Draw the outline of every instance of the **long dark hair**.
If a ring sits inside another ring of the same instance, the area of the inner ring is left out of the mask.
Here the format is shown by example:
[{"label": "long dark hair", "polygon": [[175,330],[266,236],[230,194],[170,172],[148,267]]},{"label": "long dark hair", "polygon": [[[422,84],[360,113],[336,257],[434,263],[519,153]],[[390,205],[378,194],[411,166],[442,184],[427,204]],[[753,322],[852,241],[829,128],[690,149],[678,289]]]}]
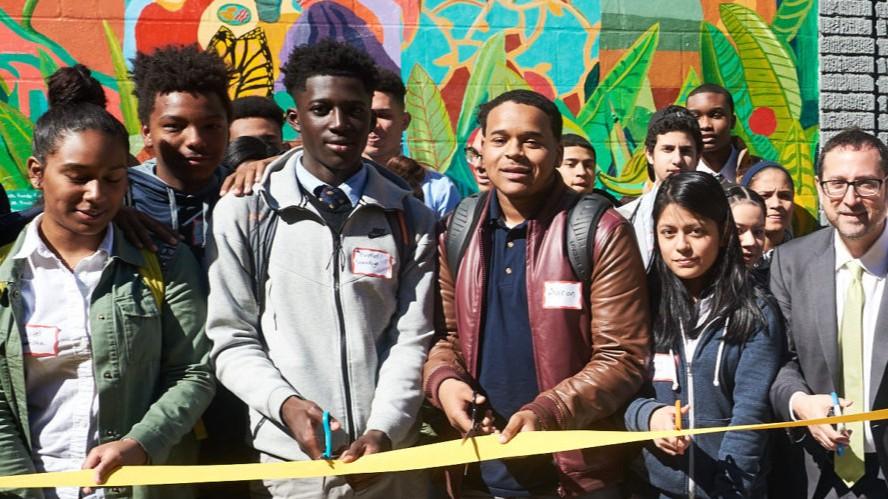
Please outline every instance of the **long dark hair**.
[{"label": "long dark hair", "polygon": [[[747,341],[759,327],[766,324],[758,302],[764,295],[764,291],[755,285],[744,264],[734,222],[729,205],[722,187],[714,177],[705,173],[692,171],[675,174],[661,184],[654,203],[653,216],[655,226],[665,208],[674,203],[700,216],[714,221],[718,228],[721,243],[718,257],[705,275],[704,296],[711,297],[710,317],[730,321],[725,336],[726,343],[738,344]],[[666,351],[680,341],[682,328],[693,338],[702,331],[697,330],[698,312],[682,281],[667,266],[660,253],[658,241],[655,236],[656,250],[653,254],[653,264],[649,276],[655,348],[659,351]]]}]

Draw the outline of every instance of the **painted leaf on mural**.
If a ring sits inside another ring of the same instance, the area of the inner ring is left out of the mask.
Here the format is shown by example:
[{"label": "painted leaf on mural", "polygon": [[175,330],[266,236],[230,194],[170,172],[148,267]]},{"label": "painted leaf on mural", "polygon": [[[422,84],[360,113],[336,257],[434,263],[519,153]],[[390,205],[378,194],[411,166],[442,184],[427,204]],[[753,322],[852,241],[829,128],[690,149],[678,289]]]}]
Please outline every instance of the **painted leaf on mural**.
[{"label": "painted leaf on mural", "polygon": [[54,60],[42,49],[38,48],[38,55],[39,63],[38,67],[42,77],[46,80],[58,69],[58,66]]},{"label": "painted leaf on mural", "polygon": [[408,79],[405,100],[406,109],[412,116],[407,141],[411,157],[420,163],[443,172],[449,168],[456,146],[456,140],[446,108],[438,87],[424,69],[418,64],[413,67]]},{"label": "painted leaf on mural", "polygon": [[771,27],[775,34],[781,38],[787,43],[793,40],[804,22],[808,13],[815,4],[817,0],[783,0],[780,5],[772,22]]},{"label": "painted leaf on mural", "polygon": [[[807,195],[812,196],[816,195],[816,182],[813,171],[813,163],[809,143],[804,131],[798,121],[794,121],[790,126],[788,135],[781,153],[779,162],[789,171],[792,176],[796,193],[800,195]],[[802,206],[814,215],[816,211],[816,205]]]},{"label": "painted leaf on mural", "polygon": [[269,49],[265,33],[262,28],[256,28],[239,37],[234,36],[234,32],[222,25],[209,42],[206,48],[215,50],[233,70],[236,76],[232,80],[229,86],[229,92],[232,99],[253,95],[270,96],[273,92],[274,70],[272,54]]},{"label": "painted leaf on mural", "polygon": [[112,64],[116,78],[118,82],[121,114],[123,118],[123,122],[129,134],[134,135],[140,133],[140,121],[138,117],[138,107],[136,98],[133,93],[134,89],[134,84],[130,78],[124,57],[119,43],[109,23],[103,20],[103,27],[106,40],[109,48]]},{"label": "painted leaf on mural", "polygon": [[473,129],[478,106],[484,103],[487,97],[487,84],[496,69],[505,59],[504,32],[499,32],[488,39],[476,52],[474,64],[471,65],[471,74],[466,86],[457,127],[457,134],[460,140],[465,140]]},{"label": "painted leaf on mural", "polygon": [[690,67],[677,97],[673,104],[684,106],[686,102],[689,92],[701,84],[700,79],[694,67]]},{"label": "painted leaf on mural", "polygon": [[771,137],[772,141],[779,142],[784,140],[793,121],[799,119],[801,111],[801,98],[796,69],[791,58],[780,41],[758,14],[748,8],[735,4],[721,4],[720,9],[722,19],[736,44],[738,53],[744,68],[744,72],[752,103],[755,108],[768,109],[773,112],[777,127]]},{"label": "painted leaf on mural", "polygon": [[776,160],[779,153],[767,137],[752,132],[748,126],[754,109],[745,78],[744,67],[734,47],[724,34],[716,27],[708,23],[703,23],[701,34],[701,66],[703,70],[704,81],[713,82],[718,84],[729,90],[734,100],[735,112],[738,122],[735,133],[741,137],[754,155],[764,158]]},{"label": "painted leaf on mural", "polygon": [[607,173],[599,171],[598,178],[607,189],[622,196],[637,196],[641,194],[645,184],[648,180],[647,167],[648,163],[646,158],[644,144],[638,146],[629,161],[625,163],[619,175],[615,176],[608,175]]},{"label": "painted leaf on mural", "polygon": [[30,187],[27,181],[27,161],[31,153],[31,142],[33,134],[33,126],[31,121],[24,115],[16,109],[8,104],[0,102],[0,136],[3,140],[14,165],[4,165],[5,175],[11,176],[11,183],[14,188],[22,189]]},{"label": "painted leaf on mural", "polygon": [[598,113],[603,109],[605,95],[609,95],[614,108],[622,116],[629,115],[637,97],[639,89],[647,75],[652,59],[657,47],[659,38],[659,23],[655,23],[629,47],[607,75],[595,89],[578,114],[577,121],[584,127],[593,120]]}]

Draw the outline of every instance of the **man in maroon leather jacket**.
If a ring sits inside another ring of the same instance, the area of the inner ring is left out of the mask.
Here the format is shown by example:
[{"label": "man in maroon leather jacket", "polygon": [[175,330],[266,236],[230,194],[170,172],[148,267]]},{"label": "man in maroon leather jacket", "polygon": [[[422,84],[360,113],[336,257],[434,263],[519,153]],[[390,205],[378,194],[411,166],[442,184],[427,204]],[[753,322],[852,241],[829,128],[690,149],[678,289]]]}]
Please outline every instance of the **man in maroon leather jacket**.
[{"label": "man in maroon leather jacket", "polygon": [[[631,225],[610,208],[601,216],[594,240],[592,273],[588,282],[578,282],[567,257],[565,234],[568,211],[580,197],[565,186],[554,169],[560,162],[561,117],[551,100],[533,92],[520,90],[505,93],[483,107],[478,117],[484,134],[483,161],[494,189],[487,195],[456,276],[448,266],[444,234],[439,240],[440,288],[447,333],[432,348],[423,373],[424,392],[431,403],[444,411],[451,425],[464,434],[472,427],[470,413],[472,401],[485,409],[483,431],[501,430],[501,441],[507,441],[520,431],[587,429],[620,430],[618,414],[641,385],[649,356],[649,312],[644,270]],[[523,469],[512,461],[492,462],[469,468],[464,481],[462,470],[448,477],[453,497],[492,497],[528,494],[539,498],[557,495],[597,498],[619,497],[618,487],[630,450],[622,446],[557,453],[539,467]],[[502,264],[514,250],[523,251],[522,267]],[[526,276],[513,284],[504,279],[515,274]],[[517,296],[507,294],[516,286],[522,291]],[[515,408],[511,414],[501,414],[506,406]],[[549,470],[552,482],[544,481]]]}]

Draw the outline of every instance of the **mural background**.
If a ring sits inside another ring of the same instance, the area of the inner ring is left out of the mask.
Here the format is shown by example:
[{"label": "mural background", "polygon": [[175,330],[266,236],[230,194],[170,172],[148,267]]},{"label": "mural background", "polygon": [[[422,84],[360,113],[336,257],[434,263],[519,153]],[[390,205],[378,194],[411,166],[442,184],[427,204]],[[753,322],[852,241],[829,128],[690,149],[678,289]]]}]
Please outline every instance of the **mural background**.
[{"label": "mural background", "polygon": [[331,36],[361,45],[383,66],[399,71],[408,85],[407,107],[414,118],[405,140],[411,156],[451,177],[464,193],[476,190],[461,150],[474,127],[476,106],[506,89],[531,88],[553,98],[564,114],[566,130],[588,136],[598,152],[599,186],[619,195],[639,194],[646,178],[642,148],[648,119],[655,109],[674,102],[683,103],[688,90],[705,81],[721,84],[733,93],[739,120],[735,131],[758,156],[782,162],[794,175],[798,204],[815,216],[814,156],[818,140],[818,85],[817,0],[197,0],[0,0],[0,181],[9,192],[15,209],[27,206],[33,198],[24,172],[34,122],[47,108],[44,79],[58,67],[79,62],[89,66],[106,89],[110,108],[131,132],[133,153],[141,149],[135,99],[127,75],[128,62],[136,53],[171,43],[195,43],[221,53],[238,72],[230,88],[232,98],[248,95],[271,95],[284,109],[293,103],[281,86],[279,67],[294,46]]}]

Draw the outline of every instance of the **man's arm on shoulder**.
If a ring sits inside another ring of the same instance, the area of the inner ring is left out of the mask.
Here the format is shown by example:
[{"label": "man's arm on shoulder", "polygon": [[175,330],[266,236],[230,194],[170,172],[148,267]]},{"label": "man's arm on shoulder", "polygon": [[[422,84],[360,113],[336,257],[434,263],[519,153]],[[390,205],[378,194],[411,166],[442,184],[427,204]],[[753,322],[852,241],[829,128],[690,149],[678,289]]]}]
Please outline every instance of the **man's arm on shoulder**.
[{"label": "man's arm on shoulder", "polygon": [[250,224],[249,217],[258,217],[253,208],[258,205],[253,197],[224,196],[214,210],[213,232],[208,245],[210,290],[208,300],[207,335],[213,342],[212,357],[219,381],[249,406],[273,421],[283,425],[280,409],[286,399],[299,393],[287,381],[269,358],[262,337],[258,299],[254,291],[252,252],[261,250],[251,247]]},{"label": "man's arm on shoulder", "polygon": [[601,216],[596,234],[593,268],[589,289],[589,302],[592,313],[590,330],[592,357],[581,371],[541,394],[524,408],[533,411],[543,425],[543,429],[566,429],[583,428],[595,421],[613,414],[636,394],[643,381],[650,351],[650,326],[648,298],[645,273],[631,225],[613,210],[609,210]]},{"label": "man's arm on shoulder", "polygon": [[786,257],[785,248],[777,248],[773,255],[770,270],[770,289],[777,301],[785,323],[785,329],[787,341],[787,358],[778,372],[777,376],[770,389],[770,397],[773,408],[781,420],[788,421],[796,419],[790,408],[791,397],[798,392],[808,394],[812,393],[805,380],[801,368],[795,343],[795,333],[791,324],[792,310],[792,294],[804,290],[793,290],[791,259]]},{"label": "man's arm on shoulder", "polygon": [[448,265],[446,249],[446,230],[442,230],[438,238],[438,289],[440,310],[435,311],[443,316],[443,320],[439,321],[443,326],[443,330],[436,331],[434,342],[423,369],[423,388],[427,400],[437,408],[441,408],[438,393],[441,384],[447,379],[453,378],[461,380],[469,384],[473,383],[466,370],[462,357],[457,326],[455,303],[455,277]]},{"label": "man's arm on shoulder", "polygon": [[405,439],[417,415],[422,402],[421,373],[434,332],[434,322],[433,318],[436,262],[435,231],[436,220],[432,211],[417,200],[411,199],[413,216],[407,218],[414,224],[413,231],[415,244],[411,255],[403,255],[398,280],[398,290],[396,316],[389,327],[394,328],[395,341],[379,370],[379,376],[367,425],[368,430],[379,430],[385,433],[396,446]]}]

